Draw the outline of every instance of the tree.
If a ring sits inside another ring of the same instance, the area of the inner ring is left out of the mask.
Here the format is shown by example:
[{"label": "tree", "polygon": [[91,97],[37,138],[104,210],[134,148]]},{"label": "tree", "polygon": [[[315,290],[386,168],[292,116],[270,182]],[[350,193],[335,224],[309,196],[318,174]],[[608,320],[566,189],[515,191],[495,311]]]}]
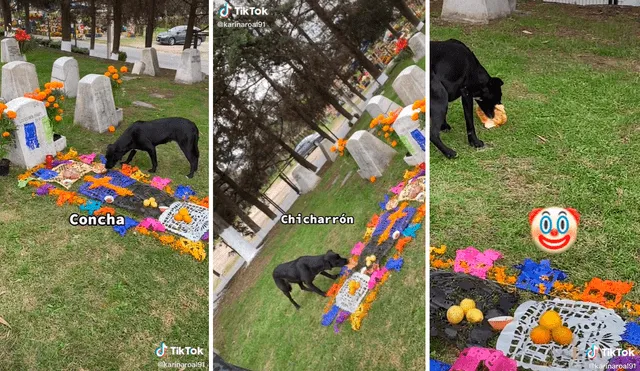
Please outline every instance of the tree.
[{"label": "tree", "polygon": [[31,32],[31,26],[29,17],[30,15],[30,5],[29,0],[20,0],[21,5],[22,5],[25,17],[24,24],[25,22],[25,31],[30,34]]},{"label": "tree", "polygon": [[153,35],[155,27],[156,21],[156,1],[150,0],[149,11],[147,15],[147,22],[145,34],[145,47],[148,48],[152,47],[153,41]]},{"label": "tree", "polygon": [[91,0],[90,5],[91,32],[90,43],[90,50],[94,50],[95,48],[95,44],[96,24],[97,13],[96,6],[96,0]]},{"label": "tree", "polygon": [[421,22],[420,20],[411,9],[405,2],[404,0],[390,0],[391,2],[410,23],[417,27]]},{"label": "tree", "polygon": [[274,219],[278,216],[272,211],[262,202],[254,195],[241,187],[214,164],[213,171],[220,176],[221,181],[229,185],[238,195],[251,204],[256,207],[271,219]]},{"label": "tree", "polygon": [[114,30],[112,50],[112,54],[119,54],[120,49],[120,41],[123,24],[123,19],[122,15],[123,7],[123,0],[113,0],[113,10]]},{"label": "tree", "polygon": [[239,218],[254,232],[259,232],[261,228],[245,213],[235,200],[230,199],[214,181],[213,187],[215,198],[215,202],[219,203],[226,209],[227,209],[234,214]]},{"label": "tree", "polygon": [[189,11],[188,22],[183,49],[187,49],[191,48],[191,46],[193,39],[194,29],[196,18],[196,14],[198,6],[198,0],[192,0],[188,3],[189,5]]},{"label": "tree", "polygon": [[62,41],[71,42],[71,0],[61,0],[61,17],[62,37]]},{"label": "tree", "polygon": [[11,8],[10,0],[0,0],[1,3],[3,19],[5,27],[5,32],[10,32],[11,28],[12,21]]}]

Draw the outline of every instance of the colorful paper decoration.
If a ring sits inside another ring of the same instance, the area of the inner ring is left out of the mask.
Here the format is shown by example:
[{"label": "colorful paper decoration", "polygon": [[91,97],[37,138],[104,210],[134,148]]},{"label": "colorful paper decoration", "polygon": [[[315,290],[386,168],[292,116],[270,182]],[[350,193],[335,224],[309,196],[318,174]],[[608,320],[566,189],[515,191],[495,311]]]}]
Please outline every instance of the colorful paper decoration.
[{"label": "colorful paper decoration", "polygon": [[502,258],[502,254],[494,250],[486,250],[485,252],[481,252],[472,246],[465,249],[456,251],[456,255],[454,267],[454,271],[460,273],[466,273],[486,280],[487,273],[498,259]]}]

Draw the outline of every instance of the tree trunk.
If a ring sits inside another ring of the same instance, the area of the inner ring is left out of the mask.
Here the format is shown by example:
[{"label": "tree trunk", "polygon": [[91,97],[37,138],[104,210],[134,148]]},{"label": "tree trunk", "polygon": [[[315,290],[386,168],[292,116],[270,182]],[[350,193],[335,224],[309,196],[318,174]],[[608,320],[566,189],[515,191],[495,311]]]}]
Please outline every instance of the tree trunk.
[{"label": "tree trunk", "polygon": [[97,31],[96,28],[96,0],[91,0],[90,11],[91,23],[91,27],[90,50],[94,50],[95,46],[95,35]]},{"label": "tree trunk", "polygon": [[397,30],[394,28],[392,24],[388,23],[386,26],[389,31],[390,31],[392,35],[395,39],[399,39],[401,37],[401,33]]},{"label": "tree trunk", "polygon": [[225,207],[225,209],[229,210],[235,215],[239,217],[253,232],[258,233],[261,228],[241,209],[237,203],[232,200],[214,183],[213,187],[214,191],[214,196],[215,202],[218,202]]},{"label": "tree trunk", "polygon": [[23,7],[25,15],[25,31],[29,34],[31,34],[31,28],[29,16],[30,14],[30,5],[28,0],[22,0]]},{"label": "tree trunk", "polygon": [[[320,128],[299,106],[295,105],[293,107],[295,111],[302,120],[310,127],[315,131],[325,138],[329,140],[333,143],[335,143],[335,140]],[[267,81],[281,97],[290,101],[289,95],[285,92],[281,86],[272,79],[271,79],[269,75],[253,61],[248,61],[264,79],[265,78]]]},{"label": "tree trunk", "polygon": [[11,11],[10,0],[1,0],[2,11],[3,19],[5,26],[5,33],[12,31],[11,30],[11,26],[12,20]]},{"label": "tree trunk", "polygon": [[260,129],[272,140],[277,143],[287,152],[302,166],[314,172],[317,171],[317,167],[308,161],[298,153],[285,142],[277,135],[274,133],[259,120],[236,98],[232,97],[232,102],[239,110],[250,118],[252,123]]},{"label": "tree trunk", "polygon": [[421,23],[420,19],[419,19],[407,4],[406,4],[404,0],[392,0],[392,1],[394,5],[400,12],[410,23],[416,27]]},{"label": "tree trunk", "polygon": [[249,192],[243,189],[228,176],[216,166],[214,165],[213,169],[215,173],[219,175],[221,180],[235,190],[238,196],[251,204],[256,207],[271,219],[277,218],[277,215],[272,211],[262,202],[255,196]]},{"label": "tree trunk", "polygon": [[153,44],[153,35],[155,27],[156,19],[156,0],[151,0],[150,11],[148,16],[146,29],[145,34],[145,48],[150,48]]},{"label": "tree trunk", "polygon": [[61,13],[62,41],[71,42],[71,0],[61,0]]},{"label": "tree trunk", "polygon": [[365,55],[359,48],[357,45],[352,44],[339,28],[333,23],[329,16],[319,4],[317,0],[305,0],[310,7],[316,14],[320,20],[324,23],[335,36],[353,55],[363,68],[369,72],[373,78],[377,80],[380,76],[381,72]]},{"label": "tree trunk", "polygon": [[281,179],[291,188],[292,188],[299,196],[301,192],[300,191],[281,171],[278,176]]},{"label": "tree trunk", "polygon": [[191,48],[191,44],[193,40],[192,38],[194,34],[194,30],[193,29],[195,25],[196,13],[198,4],[198,0],[192,0],[190,5],[188,22],[183,50]]},{"label": "tree trunk", "polygon": [[114,0],[113,5],[114,30],[113,41],[112,54],[119,54],[120,42],[121,33],[122,29],[122,0]]}]

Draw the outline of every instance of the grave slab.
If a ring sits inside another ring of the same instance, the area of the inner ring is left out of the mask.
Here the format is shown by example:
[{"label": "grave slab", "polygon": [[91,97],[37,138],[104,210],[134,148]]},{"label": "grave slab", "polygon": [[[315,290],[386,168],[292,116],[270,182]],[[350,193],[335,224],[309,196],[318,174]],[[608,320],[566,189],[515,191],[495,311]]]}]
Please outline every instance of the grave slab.
[{"label": "grave slab", "polygon": [[132,74],[135,75],[140,75],[144,72],[145,68],[145,63],[141,61],[136,61],[132,69]]},{"label": "grave slab", "polygon": [[414,166],[426,161],[426,154],[423,148],[426,143],[419,144],[414,133],[416,130],[420,132],[422,137],[424,138],[424,129],[420,127],[420,122],[411,118],[414,112],[419,112],[419,109],[413,110],[411,104],[402,110],[395,121],[392,126],[404,146],[409,152],[409,154],[403,158],[406,164]]},{"label": "grave slab", "polygon": [[446,21],[479,24],[488,24],[490,20],[509,16],[515,6],[515,1],[495,0],[444,0],[442,9],[441,18]]},{"label": "grave slab", "polygon": [[4,38],[0,43],[0,62],[5,63],[16,61],[26,61],[26,57],[20,52],[19,44],[15,38]]},{"label": "grave slab", "polygon": [[425,56],[425,48],[426,36],[422,32],[418,32],[409,39],[408,44],[414,55],[413,59],[416,63]]},{"label": "grave slab", "polygon": [[364,130],[360,130],[355,132],[349,139],[346,144],[347,149],[358,165],[359,168],[358,173],[363,179],[369,179],[373,176],[378,177],[382,176],[384,171],[391,161],[396,152],[393,148],[389,146],[372,134]]},{"label": "grave slab", "polygon": [[79,69],[77,60],[72,57],[61,57],[54,62],[51,75],[51,81],[55,81],[62,82],[64,85],[63,89],[66,96],[73,98],[77,96],[79,77]]},{"label": "grave slab", "polygon": [[389,99],[381,95],[378,95],[371,98],[367,103],[365,109],[371,116],[373,119],[381,114],[387,115],[385,114],[396,110],[402,107]]},{"label": "grave slab", "polygon": [[14,61],[6,64],[2,67],[1,86],[1,94],[5,101],[10,101],[19,97],[23,97],[25,93],[30,93],[39,87],[36,69],[35,65],[24,61]]},{"label": "grave slab", "polygon": [[182,84],[194,84],[203,81],[203,74],[201,68],[201,55],[199,50],[195,49],[187,49],[182,52],[180,65],[175,76],[175,82]]},{"label": "grave slab", "polygon": [[300,190],[301,194],[305,194],[315,189],[321,178],[312,171],[298,164],[292,171],[292,176],[297,185],[299,190]]},{"label": "grave slab", "polygon": [[425,71],[416,65],[414,65],[406,68],[397,76],[392,85],[393,88],[402,102],[406,105],[413,104],[416,100],[423,99],[426,95],[426,90],[425,86],[426,76]]},{"label": "grave slab", "polygon": [[90,130],[100,133],[106,132],[110,126],[117,126],[120,121],[116,109],[114,101],[110,79],[104,75],[90,74],[80,79],[78,87],[78,94],[74,117],[74,123],[78,124]]},{"label": "grave slab", "polygon": [[151,76],[156,76],[159,72],[160,69],[156,49],[154,48],[146,48],[142,50],[142,55],[141,60],[144,64],[144,69],[142,72],[143,74]]}]

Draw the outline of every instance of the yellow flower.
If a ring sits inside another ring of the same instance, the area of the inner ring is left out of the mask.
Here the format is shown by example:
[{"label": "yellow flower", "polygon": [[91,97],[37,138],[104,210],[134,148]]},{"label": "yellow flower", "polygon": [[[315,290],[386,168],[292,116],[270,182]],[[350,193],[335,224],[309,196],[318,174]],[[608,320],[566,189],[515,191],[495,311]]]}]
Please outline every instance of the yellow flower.
[{"label": "yellow flower", "polygon": [[56,122],[60,122],[62,119],[62,117],[58,115],[56,117],[55,115],[55,120]]},{"label": "yellow flower", "polygon": [[55,96],[49,96],[47,99],[47,101],[51,103],[55,102],[55,98],[56,100]]}]

